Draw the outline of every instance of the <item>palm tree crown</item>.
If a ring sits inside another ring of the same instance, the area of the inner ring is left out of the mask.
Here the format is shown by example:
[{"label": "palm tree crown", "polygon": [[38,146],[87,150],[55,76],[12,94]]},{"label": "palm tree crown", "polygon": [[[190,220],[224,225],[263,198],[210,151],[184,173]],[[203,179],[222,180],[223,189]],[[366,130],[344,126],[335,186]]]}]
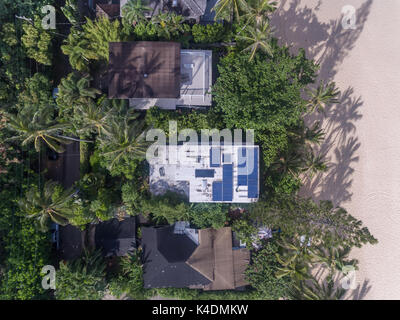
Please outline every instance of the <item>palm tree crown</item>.
[{"label": "palm tree crown", "polygon": [[89,75],[85,75],[82,77],[75,73],[70,73],[67,78],[62,79],[59,88],[59,94],[57,100],[59,104],[67,106],[75,106],[79,104],[86,104],[89,99],[93,99],[102,92],[95,88],[90,88],[90,82],[92,81],[92,77]]},{"label": "palm tree crown", "polygon": [[243,17],[248,23],[257,26],[259,26],[268,21],[268,15],[273,12],[277,9],[277,1],[270,2],[270,0],[254,0],[246,2],[244,9],[245,13]]},{"label": "palm tree crown", "polygon": [[128,114],[121,123],[118,118],[115,118],[111,121],[109,126],[105,135],[99,137],[100,144],[103,151],[103,156],[112,158],[109,168],[110,169],[119,162],[126,156],[135,159],[144,159],[149,143],[144,138],[144,123],[139,121],[135,121],[136,116],[133,117]]},{"label": "palm tree crown", "polygon": [[41,143],[45,142],[49,147],[57,152],[63,152],[64,150],[61,144],[67,144],[71,142],[72,138],[66,137],[61,135],[62,130],[68,128],[70,124],[61,124],[52,120],[53,108],[51,107],[47,107],[35,111],[33,107],[25,107],[16,115],[7,115],[8,119],[8,125],[11,131],[15,131],[17,135],[7,140],[17,140],[22,139],[22,144],[23,146],[33,142],[35,147],[36,151],[40,152]]},{"label": "palm tree crown", "polygon": [[28,190],[24,197],[18,203],[21,209],[26,213],[28,218],[35,218],[37,219],[42,230],[46,230],[47,228],[49,219],[58,224],[65,225],[69,223],[69,218],[73,218],[73,197],[76,192],[72,189],[64,190],[59,184],[53,181],[47,181],[44,185],[42,189],[40,189],[36,186]]},{"label": "palm tree crown", "polygon": [[239,39],[250,45],[242,51],[250,51],[251,53],[249,61],[253,60],[256,53],[259,49],[273,57],[272,47],[271,49],[270,39],[271,29],[268,22],[266,22],[260,26],[256,27],[249,25],[245,28],[245,35],[239,35],[238,38]]},{"label": "palm tree crown", "polygon": [[324,112],[327,105],[338,103],[338,96],[340,95],[340,91],[336,87],[334,81],[326,85],[322,79],[316,89],[306,90],[310,98],[307,102],[307,107],[310,113],[316,110],[319,112]]},{"label": "palm tree crown", "polygon": [[165,13],[160,13],[152,17],[152,22],[155,23],[159,24],[161,27],[161,32],[162,30],[161,36],[163,36],[168,39],[171,39],[172,35],[176,35],[176,34],[184,32],[183,24],[184,20],[183,16],[179,15],[178,16],[175,12],[169,13],[171,12],[167,12]]},{"label": "palm tree crown", "polygon": [[235,17],[236,21],[240,19],[240,13],[241,9],[246,7],[246,1],[244,0],[219,0],[213,9],[214,12],[215,10],[215,19],[221,19],[221,18],[232,22]]},{"label": "palm tree crown", "polygon": [[122,8],[122,13],[123,17],[127,20],[129,24],[135,24],[138,22],[145,20],[145,13],[150,11],[153,10],[149,7],[144,5],[142,1],[143,0],[129,0]]}]

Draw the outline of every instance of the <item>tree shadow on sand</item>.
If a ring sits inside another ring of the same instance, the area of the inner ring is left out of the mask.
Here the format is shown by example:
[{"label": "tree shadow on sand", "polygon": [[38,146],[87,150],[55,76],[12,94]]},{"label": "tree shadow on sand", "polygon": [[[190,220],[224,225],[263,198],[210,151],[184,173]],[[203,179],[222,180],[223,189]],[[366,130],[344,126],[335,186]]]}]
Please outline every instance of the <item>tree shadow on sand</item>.
[{"label": "tree shadow on sand", "polygon": [[321,0],[314,7],[310,7],[302,5],[300,0],[281,0],[279,7],[271,18],[271,23],[276,29],[275,35],[280,39],[280,42],[289,46],[296,52],[303,47],[306,51],[307,57],[315,60],[320,66],[319,79],[332,80],[337,72],[337,69],[351,50],[353,49],[356,42],[362,32],[370,11],[372,0],[368,0],[357,9],[356,14],[357,19],[355,29],[343,29],[341,22],[343,17],[338,9],[338,19],[327,22],[320,22],[316,14],[321,4]]},{"label": "tree shadow on sand", "polygon": [[[297,52],[299,48],[305,48],[307,57],[315,60],[321,66],[316,84],[320,80],[327,82],[332,81],[345,58],[354,47],[357,40],[362,32],[370,11],[372,0],[365,1],[356,11],[357,20],[355,29],[343,29],[341,7],[338,5],[338,16],[337,20],[320,21],[316,14],[323,1],[316,1],[314,6],[305,5],[299,0],[281,0],[280,6],[271,19],[271,23],[276,29],[275,35],[279,38],[281,43],[289,46],[292,52]],[[350,189],[352,184],[353,164],[359,160],[357,152],[360,147],[360,143],[357,136],[355,122],[361,119],[360,109],[363,104],[362,98],[356,95],[353,88],[349,87],[341,93],[338,103],[327,108],[325,114],[315,113],[306,117],[306,123],[310,125],[316,121],[320,121],[326,133],[325,141],[318,147],[320,154],[326,155],[329,169],[327,173],[316,175],[312,181],[306,181],[301,191],[301,195],[310,196],[315,200],[330,200],[336,205],[340,205],[344,202],[350,200],[352,195]]]},{"label": "tree shadow on sand", "polygon": [[[364,298],[368,293],[371,289],[370,281],[368,279],[364,280],[356,285],[354,289],[352,287],[352,283],[353,279],[349,278],[349,281],[346,281],[346,274],[339,271],[337,271],[333,278],[334,283],[333,287],[337,290],[341,288],[345,290],[342,300],[360,300]],[[320,282],[324,281],[320,279],[324,279],[328,274],[328,269],[324,266],[320,265],[315,267],[313,271],[313,276]],[[348,284],[350,286],[345,288],[344,284]]]},{"label": "tree shadow on sand", "polygon": [[352,183],[352,175],[354,171],[353,164],[359,160],[357,152],[361,145],[356,135],[356,130],[355,121],[361,119],[361,115],[359,109],[362,105],[362,101],[360,97],[356,98],[352,96],[354,91],[351,87],[342,93],[338,104],[331,106],[326,112],[325,119],[318,119],[318,121],[323,120],[326,134],[325,139],[318,151],[325,156],[325,159],[328,164],[328,172],[317,174],[314,179],[305,181],[302,193],[306,195],[312,195],[315,200],[329,200],[338,205],[351,199],[352,194],[350,190]]},{"label": "tree shadow on sand", "polygon": [[[280,43],[290,47],[291,52],[295,53],[301,48],[305,49],[307,58],[313,59],[321,66],[315,87],[320,80],[327,82],[333,81],[341,65],[347,56],[354,47],[363,30],[370,12],[372,0],[365,1],[356,11],[357,20],[355,29],[343,30],[341,9],[338,5],[337,20],[319,21],[317,13],[322,4],[322,0],[316,1],[313,6],[302,4],[302,0],[280,0],[280,6],[271,19],[271,23],[275,28],[275,36],[280,39]],[[331,200],[333,204],[338,206],[352,199],[351,187],[353,180],[354,164],[359,161],[358,153],[361,145],[356,132],[356,122],[362,118],[361,109],[363,102],[362,97],[356,95],[354,88],[350,87],[342,91],[338,103],[327,108],[324,114],[316,113],[306,116],[306,123],[310,125],[319,120],[326,133],[325,139],[322,145],[318,147],[316,151],[325,156],[328,166],[328,171],[317,175],[311,180],[306,181],[300,193],[304,196],[311,197],[315,200]],[[353,290],[349,290],[345,295],[345,299],[363,299],[370,290],[371,286],[367,278]]]}]

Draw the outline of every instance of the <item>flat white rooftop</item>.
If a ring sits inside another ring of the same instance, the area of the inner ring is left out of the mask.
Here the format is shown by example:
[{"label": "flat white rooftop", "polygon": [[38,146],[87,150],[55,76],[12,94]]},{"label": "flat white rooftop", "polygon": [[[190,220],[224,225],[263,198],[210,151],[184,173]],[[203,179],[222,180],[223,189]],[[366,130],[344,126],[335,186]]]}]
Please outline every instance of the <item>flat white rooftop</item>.
[{"label": "flat white rooftop", "polygon": [[257,201],[259,196],[259,146],[237,145],[230,146],[218,145],[203,146],[186,144],[184,145],[159,147],[158,156],[152,159],[148,159],[150,164],[150,190],[152,194],[159,195],[169,190],[184,194],[188,197],[189,202],[215,202],[238,203],[248,203]]},{"label": "flat white rooftop", "polygon": [[173,110],[180,106],[194,107],[199,106],[211,106],[212,102],[211,90],[212,78],[212,51],[208,50],[181,50],[181,64],[180,62],[181,77],[180,98],[176,99],[158,99],[154,98],[144,99],[140,98],[129,99],[130,106],[140,110],[145,110],[157,105],[162,109],[169,109]]}]

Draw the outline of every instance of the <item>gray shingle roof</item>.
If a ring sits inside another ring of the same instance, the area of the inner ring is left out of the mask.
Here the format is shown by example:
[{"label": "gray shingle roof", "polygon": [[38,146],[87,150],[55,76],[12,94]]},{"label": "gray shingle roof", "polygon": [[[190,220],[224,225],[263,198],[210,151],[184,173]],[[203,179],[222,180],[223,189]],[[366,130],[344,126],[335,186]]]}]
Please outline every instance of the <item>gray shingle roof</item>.
[{"label": "gray shingle roof", "polygon": [[122,256],[135,249],[136,249],[136,228],[135,217],[131,217],[121,221],[114,219],[109,220],[96,225],[95,238],[96,248],[102,249],[104,256]]},{"label": "gray shingle roof", "polygon": [[197,247],[190,238],[183,234],[173,234],[173,226],[158,228],[142,228],[142,240],[144,267],[144,286],[147,288],[153,288],[170,287],[181,288],[195,286],[204,286],[210,283],[208,279],[188,265],[186,261]]}]

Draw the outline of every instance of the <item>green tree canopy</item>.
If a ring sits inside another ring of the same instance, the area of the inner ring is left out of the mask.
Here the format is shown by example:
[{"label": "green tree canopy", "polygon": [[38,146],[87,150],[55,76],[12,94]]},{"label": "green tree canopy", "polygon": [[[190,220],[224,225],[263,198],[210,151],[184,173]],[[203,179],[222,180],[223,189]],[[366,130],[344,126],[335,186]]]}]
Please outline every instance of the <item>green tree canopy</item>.
[{"label": "green tree canopy", "polygon": [[18,99],[18,103],[22,106],[27,106],[44,107],[53,105],[54,107],[55,103],[52,96],[52,92],[53,86],[51,80],[44,74],[40,73],[36,73],[30,78],[26,79],[23,91],[19,94]]},{"label": "green tree canopy", "polygon": [[62,131],[68,128],[69,124],[66,123],[62,124],[56,122],[53,117],[54,111],[52,106],[47,106],[36,111],[34,106],[26,106],[20,110],[17,115],[7,114],[7,124],[10,130],[15,132],[17,134],[7,140],[22,140],[21,146],[25,146],[33,142],[35,148],[39,153],[42,143],[46,143],[49,147],[58,152],[63,152],[64,150],[62,144],[66,144],[71,142],[72,138],[66,137],[61,135]]},{"label": "green tree canopy", "polygon": [[274,40],[271,44],[273,57],[260,53],[256,53],[253,60],[249,62],[249,55],[237,52],[232,52],[222,59],[218,67],[220,75],[213,88],[214,99],[216,104],[216,108],[221,112],[225,124],[229,128],[254,129],[256,141],[262,148],[263,160],[268,168],[281,151],[287,150],[289,145],[289,130],[303,121],[302,116],[305,110],[305,102],[301,96],[302,89],[314,81],[316,72],[318,68],[314,62],[306,59],[305,53],[302,49],[297,56],[291,55],[287,47],[279,47]]},{"label": "green tree canopy", "polygon": [[153,10],[149,7],[145,5],[145,1],[139,0],[129,0],[122,8],[122,13],[123,19],[125,19],[128,23],[132,25],[145,20],[145,13],[150,11]]},{"label": "green tree canopy", "polygon": [[73,204],[75,191],[72,189],[65,190],[61,185],[53,181],[46,181],[42,188],[34,187],[27,191],[24,197],[20,199],[19,204],[22,211],[25,212],[28,218],[36,218],[39,223],[39,225],[44,231],[48,228],[50,220],[61,225],[65,225],[69,223],[69,219],[73,217]]},{"label": "green tree canopy", "polygon": [[246,269],[246,277],[252,287],[258,290],[265,299],[278,299],[287,296],[292,283],[291,277],[285,276],[278,279],[276,275],[279,269],[280,265],[277,260],[276,255],[279,250],[279,246],[273,241],[269,241],[264,244],[262,249],[254,253],[252,257],[252,264]]},{"label": "green tree canopy", "polygon": [[100,251],[96,251],[92,253],[85,251],[83,256],[73,261],[63,262],[65,261],[60,262],[60,267],[57,273],[57,278],[55,294],[56,299],[63,300],[100,300],[104,295],[107,284],[105,279],[106,274],[105,270],[106,266],[104,259]]},{"label": "green tree canopy", "polygon": [[335,208],[330,201],[322,201],[318,204],[309,199],[305,199],[293,196],[282,196],[278,199],[265,201],[261,200],[252,206],[249,213],[251,219],[260,223],[270,228],[281,228],[286,235],[292,237],[297,237],[304,236],[311,239],[314,244],[318,245],[322,244],[326,248],[339,246],[346,247],[360,247],[364,244],[374,244],[378,242],[372,235],[367,228],[362,226],[362,222],[351,215],[344,209],[339,207]]},{"label": "green tree canopy", "polygon": [[42,64],[47,65],[51,65],[53,56],[52,51],[52,36],[50,32],[42,28],[42,24],[39,16],[35,16],[34,23],[24,23],[23,27],[24,33],[21,39],[24,46],[26,50],[27,56],[33,59]]}]

